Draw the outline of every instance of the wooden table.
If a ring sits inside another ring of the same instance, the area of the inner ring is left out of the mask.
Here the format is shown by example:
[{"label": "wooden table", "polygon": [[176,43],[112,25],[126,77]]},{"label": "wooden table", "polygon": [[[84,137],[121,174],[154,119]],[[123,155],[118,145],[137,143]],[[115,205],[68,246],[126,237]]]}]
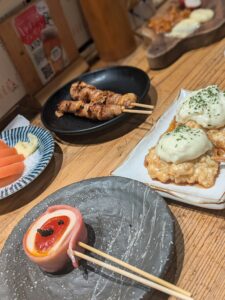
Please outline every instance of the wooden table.
[{"label": "wooden table", "polygon": [[[118,128],[111,129],[110,132],[97,136],[93,139],[77,138],[74,144],[61,143],[57,141],[54,158],[41,176],[29,186],[15,195],[0,202],[0,248],[2,248],[6,239],[13,228],[24,215],[28,211],[47,196],[62,187],[74,182],[89,178],[101,176],[107,176],[126,158],[129,153],[150,129],[153,123],[169,105],[178,93],[180,88],[195,89],[215,83],[225,90],[225,59],[224,55],[225,45],[225,39],[213,45],[187,53],[171,66],[161,71],[151,71],[147,62],[145,46],[140,45],[132,55],[120,63],[125,64],[132,64],[146,71],[151,79],[152,87],[150,91],[153,102],[157,104],[154,114],[146,119],[138,114],[132,116]],[[225,211],[203,210],[176,202],[168,201],[169,206],[176,219],[176,256],[174,280],[179,286],[192,292],[195,300],[225,300],[225,290]],[[154,299],[164,299],[163,295],[156,295]],[[40,124],[39,116],[32,123]],[[101,61],[95,67],[104,66]]]}]

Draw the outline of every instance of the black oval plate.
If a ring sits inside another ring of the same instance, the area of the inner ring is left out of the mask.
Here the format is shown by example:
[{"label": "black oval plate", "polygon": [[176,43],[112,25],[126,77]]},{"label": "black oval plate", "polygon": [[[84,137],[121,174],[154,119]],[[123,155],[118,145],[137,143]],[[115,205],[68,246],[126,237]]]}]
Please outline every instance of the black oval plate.
[{"label": "black oval plate", "polygon": [[95,86],[99,89],[112,91],[123,94],[130,92],[135,93],[138,97],[138,102],[143,102],[148,92],[150,85],[150,80],[146,73],[140,69],[134,67],[124,66],[117,66],[99,70],[84,74],[71,81],[61,88],[50,97],[44,105],[41,118],[44,125],[50,130],[58,134],[71,136],[85,134],[98,131],[109,126],[114,125],[125,118],[127,114],[122,114],[108,121],[96,121],[78,117],[71,114],[66,114],[60,118],[55,117],[55,111],[59,102],[64,99],[71,99],[69,91],[72,83],[78,81],[83,81]]},{"label": "black oval plate", "polygon": [[71,300],[82,300],[86,299],[111,300],[136,300],[149,297],[150,289],[125,278],[103,268],[87,263],[85,275],[84,269],[75,269],[69,273],[57,275],[50,275],[42,272],[37,265],[33,264],[26,256],[22,248],[22,239],[24,234],[33,220],[46,210],[48,206],[58,204],[66,204],[77,207],[81,212],[88,229],[89,243],[95,247],[157,276],[163,277],[173,261],[174,222],[167,205],[163,198],[142,183],[121,177],[115,177],[111,176],[86,180],[71,185],[61,189],[49,196],[30,211],[15,228],[8,239],[0,255],[0,299],[9,300],[15,299],[32,300],[60,300],[64,299]]}]

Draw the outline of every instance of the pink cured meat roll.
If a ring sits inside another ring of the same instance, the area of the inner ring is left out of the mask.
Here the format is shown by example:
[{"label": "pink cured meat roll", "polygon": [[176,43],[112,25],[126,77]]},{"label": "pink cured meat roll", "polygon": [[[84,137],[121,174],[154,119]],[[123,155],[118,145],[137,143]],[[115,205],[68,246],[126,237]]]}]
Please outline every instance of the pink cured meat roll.
[{"label": "pink cured meat roll", "polygon": [[85,251],[77,245],[79,241],[86,243],[87,241],[87,231],[81,214],[79,210],[73,207],[66,205],[56,205],[50,207],[38,218],[32,223],[23,238],[23,247],[26,254],[30,259],[30,260],[39,265],[41,269],[47,272],[52,273],[58,272],[64,268],[70,258],[75,269],[78,267],[78,259],[74,257],[73,253],[74,249],[81,252]]}]

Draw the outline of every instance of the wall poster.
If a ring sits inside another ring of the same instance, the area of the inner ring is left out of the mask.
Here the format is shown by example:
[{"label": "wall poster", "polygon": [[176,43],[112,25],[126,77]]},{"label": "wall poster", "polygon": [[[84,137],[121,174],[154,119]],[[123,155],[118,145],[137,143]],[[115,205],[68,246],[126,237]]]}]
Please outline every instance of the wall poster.
[{"label": "wall poster", "polygon": [[14,26],[18,35],[22,41],[29,55],[40,78],[43,84],[45,84],[59,72],[67,66],[69,62],[67,56],[63,47],[60,40],[57,29],[50,15],[48,7],[45,1],[41,0],[25,9],[18,15],[13,19]]}]

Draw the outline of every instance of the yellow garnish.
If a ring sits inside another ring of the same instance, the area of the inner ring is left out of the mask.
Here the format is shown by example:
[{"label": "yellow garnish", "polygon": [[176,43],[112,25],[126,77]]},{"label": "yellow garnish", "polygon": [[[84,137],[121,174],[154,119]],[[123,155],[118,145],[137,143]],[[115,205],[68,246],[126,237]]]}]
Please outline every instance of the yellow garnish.
[{"label": "yellow garnish", "polygon": [[19,141],[15,146],[16,149],[18,154],[23,154],[25,158],[26,158],[36,151],[36,150],[38,147],[38,138],[34,135],[30,133],[28,133],[28,136],[29,142],[25,142]]}]

